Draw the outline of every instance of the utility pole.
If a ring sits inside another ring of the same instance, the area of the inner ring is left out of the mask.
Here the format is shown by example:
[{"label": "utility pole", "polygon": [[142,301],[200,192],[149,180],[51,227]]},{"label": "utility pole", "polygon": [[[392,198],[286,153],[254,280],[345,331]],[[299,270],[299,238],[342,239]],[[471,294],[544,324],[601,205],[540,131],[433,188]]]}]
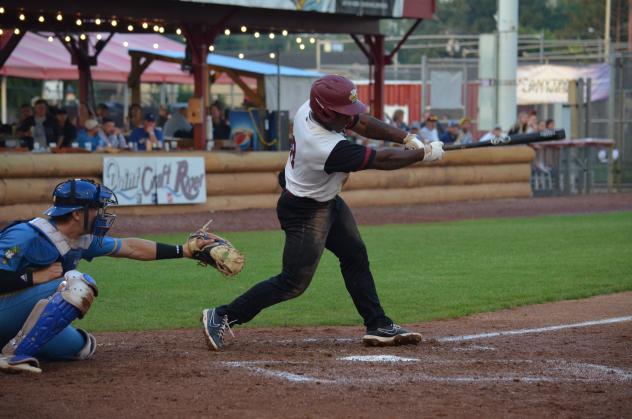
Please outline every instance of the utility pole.
[{"label": "utility pole", "polygon": [[628,0],[628,20],[627,41],[628,39],[627,50],[628,52],[632,52],[632,0]]},{"label": "utility pole", "polygon": [[610,28],[611,22],[610,24],[611,18],[611,0],[606,0],[605,11],[605,16],[604,39],[604,44],[605,58],[607,61],[610,54]]},{"label": "utility pole", "polygon": [[518,0],[504,0],[498,2],[498,88],[497,93],[498,117],[497,124],[503,127],[510,127],[515,120],[517,107],[517,89],[516,84],[517,62]]}]

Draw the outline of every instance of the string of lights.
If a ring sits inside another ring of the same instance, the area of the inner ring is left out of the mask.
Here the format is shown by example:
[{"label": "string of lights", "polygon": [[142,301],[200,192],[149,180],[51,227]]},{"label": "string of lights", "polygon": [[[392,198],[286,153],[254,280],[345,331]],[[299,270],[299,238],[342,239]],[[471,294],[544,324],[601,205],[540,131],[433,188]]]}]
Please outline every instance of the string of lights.
[{"label": "string of lights", "polygon": [[[68,33],[72,27],[72,32],[82,31],[78,35],[79,39],[86,40],[90,33],[96,32],[96,39],[101,40],[104,36],[98,31],[136,34],[143,33],[176,34],[185,43],[184,31],[181,27],[162,21],[157,21],[146,19],[134,19],[115,16],[87,16],[80,14],[65,14],[61,12],[49,13],[37,13],[30,15],[21,10],[11,11],[0,5],[0,21],[6,21],[9,16],[17,17],[17,23],[11,32],[16,35],[22,34],[27,30],[32,30],[33,26],[45,26],[44,30],[56,32],[57,27],[63,25],[63,32]],[[252,30],[244,25],[232,25],[219,33],[226,37],[233,36],[251,36],[258,40],[264,38],[259,30]],[[306,49],[308,45],[316,44],[316,38],[312,36],[304,39],[304,35],[296,33],[295,44],[301,52]],[[274,40],[279,36],[286,38],[290,36],[288,29],[283,29],[278,32],[267,32],[267,39]],[[246,58],[245,52],[237,51],[235,55],[240,59]],[[71,42],[71,35],[65,35],[62,41]],[[276,53],[271,51],[268,55],[270,59],[276,59]],[[0,28],[0,35],[4,35],[9,28]],[[210,45],[208,49],[211,53],[215,51],[215,45]],[[49,42],[53,42],[55,37],[50,34],[47,38]],[[152,43],[153,49],[159,49],[159,43]],[[125,47],[129,47],[129,42],[126,40],[121,43]],[[295,43],[287,43],[291,45]]]}]

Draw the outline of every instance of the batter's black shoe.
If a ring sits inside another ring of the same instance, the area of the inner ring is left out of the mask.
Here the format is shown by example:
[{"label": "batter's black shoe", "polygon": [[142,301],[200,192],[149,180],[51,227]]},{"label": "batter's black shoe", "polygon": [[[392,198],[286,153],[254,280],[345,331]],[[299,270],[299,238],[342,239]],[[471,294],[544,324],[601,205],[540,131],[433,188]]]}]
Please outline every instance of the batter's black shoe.
[{"label": "batter's black shoe", "polygon": [[384,327],[379,327],[375,329],[368,330],[362,339],[364,344],[368,346],[396,346],[410,344],[418,344],[421,340],[422,337],[420,333],[411,332],[395,324],[391,324]]},{"label": "batter's black shoe", "polygon": [[219,316],[215,307],[203,310],[201,319],[204,327],[204,332],[208,347],[213,351],[219,351],[224,345],[224,336],[227,330],[234,338],[234,335],[230,327],[227,315]]}]

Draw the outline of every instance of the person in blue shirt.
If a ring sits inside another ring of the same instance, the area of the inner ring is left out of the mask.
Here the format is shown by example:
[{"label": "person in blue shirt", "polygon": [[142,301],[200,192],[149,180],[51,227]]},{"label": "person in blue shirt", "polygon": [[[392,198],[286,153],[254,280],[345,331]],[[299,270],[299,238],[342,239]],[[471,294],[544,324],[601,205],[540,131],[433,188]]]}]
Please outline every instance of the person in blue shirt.
[{"label": "person in blue shirt", "polygon": [[77,142],[80,148],[84,148],[90,151],[95,151],[100,150],[104,147],[104,143],[99,133],[99,122],[95,119],[88,119],[84,124],[84,128],[80,130],[77,135]]},{"label": "person in blue shirt", "polygon": [[459,132],[459,128],[458,123],[454,121],[449,121],[447,130],[440,136],[440,140],[445,144],[451,144],[455,143],[458,137]]},{"label": "person in blue shirt", "polygon": [[[53,191],[53,205],[43,213],[49,217],[14,222],[0,232],[0,346],[2,350],[0,357],[0,370],[7,372],[41,372],[38,358],[53,360],[83,360],[92,356],[96,348],[96,338],[84,330],[71,326],[72,320],[85,316],[98,292],[96,282],[91,276],[76,270],[81,259],[91,261],[94,257],[108,256],[142,260],[152,260],[191,257],[188,247],[183,245],[170,245],[137,238],[114,238],[106,235],[116,216],[107,211],[108,207],[117,203],[115,194],[107,187],[85,179],[73,179],[61,183]],[[198,239],[198,244],[203,247],[214,240]]]},{"label": "person in blue shirt", "polygon": [[147,113],[144,117],[143,126],[134,129],[131,133],[129,138],[129,142],[136,150],[143,151],[150,151],[153,149],[161,149],[163,141],[163,134],[161,129],[156,128],[156,116],[152,113]]}]

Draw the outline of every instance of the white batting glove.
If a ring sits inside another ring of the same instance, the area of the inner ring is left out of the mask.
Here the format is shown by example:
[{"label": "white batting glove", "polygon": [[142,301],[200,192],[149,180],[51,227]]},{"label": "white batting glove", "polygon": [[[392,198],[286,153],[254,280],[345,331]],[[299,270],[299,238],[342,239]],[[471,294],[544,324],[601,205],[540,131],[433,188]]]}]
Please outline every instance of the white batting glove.
[{"label": "white batting glove", "polygon": [[415,134],[409,134],[404,138],[403,142],[405,150],[414,150],[419,149],[423,147],[423,144]]},{"label": "white batting glove", "polygon": [[439,141],[435,141],[428,144],[424,144],[425,150],[423,161],[433,161],[442,160],[444,156],[445,152],[443,149],[443,142]]}]

